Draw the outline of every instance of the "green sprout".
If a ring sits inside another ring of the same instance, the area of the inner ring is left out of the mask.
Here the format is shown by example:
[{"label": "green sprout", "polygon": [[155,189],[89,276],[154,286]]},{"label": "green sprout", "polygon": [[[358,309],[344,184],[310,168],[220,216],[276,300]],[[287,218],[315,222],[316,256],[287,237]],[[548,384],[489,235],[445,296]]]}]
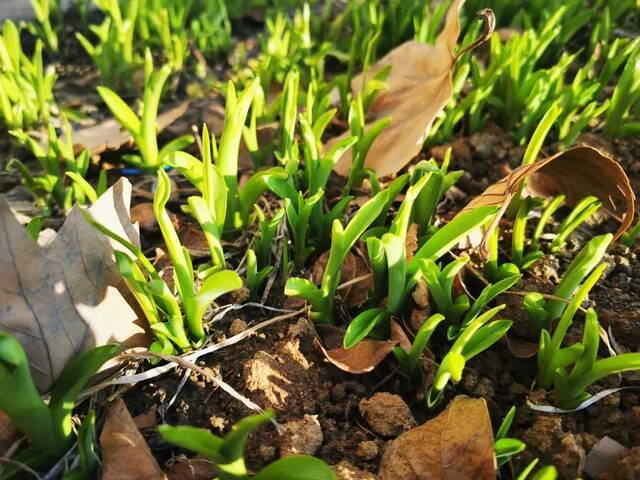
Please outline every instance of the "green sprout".
[{"label": "green sprout", "polygon": [[578,226],[584,222],[600,208],[602,203],[597,197],[589,196],[578,202],[569,214],[563,221],[560,226],[557,234],[550,244],[550,248],[551,252],[557,252],[563,247],[568,237]]},{"label": "green sprout", "polygon": [[464,256],[449,263],[446,267],[442,268],[433,261],[429,259],[422,260],[420,267],[423,276],[428,288],[429,293],[435,304],[437,310],[446,316],[448,321],[454,323],[458,323],[470,306],[469,298],[466,294],[462,294],[454,298],[453,290],[454,282],[458,274],[464,267],[468,261],[469,257]]},{"label": "green sprout", "polygon": [[491,320],[505,305],[500,305],[489,310],[471,321],[459,335],[439,366],[435,376],[434,381],[426,396],[427,407],[432,408],[441,398],[444,390],[449,381],[460,382],[466,362],[498,341],[510,328],[513,322],[509,320]]},{"label": "green sprout", "polygon": [[361,206],[344,228],[338,218],[333,221],[330,252],[328,262],[324,272],[320,289],[307,279],[296,277],[288,279],[285,286],[285,294],[289,296],[296,296],[302,298],[310,303],[312,308],[311,318],[315,322],[333,324],[333,313],[334,299],[340,279],[341,267],[349,251],[379,214],[387,201],[387,191],[382,191]]},{"label": "green sprout", "polygon": [[627,137],[637,135],[640,131],[640,121],[632,117],[634,110],[637,114],[637,105],[640,100],[640,49],[636,48],[633,54],[628,57],[625,66],[612,94],[610,107],[607,112],[604,130],[607,135],[618,137]]},{"label": "green sprout", "polygon": [[494,450],[498,466],[502,466],[509,461],[511,457],[520,453],[526,449],[526,444],[518,439],[507,437],[508,432],[511,427],[516,410],[515,406],[512,406],[507,413],[502,422],[495,436],[494,445]]},{"label": "green sprout", "polygon": [[10,20],[4,22],[3,33],[0,37],[0,118],[8,129],[17,129],[26,128],[45,123],[50,119],[51,113],[56,111],[53,90],[57,77],[54,66],[45,67],[43,60],[43,43],[38,38],[31,58],[27,57],[22,50],[19,31]]},{"label": "green sprout", "polygon": [[566,307],[566,302],[570,301],[582,282],[600,262],[613,238],[612,234],[606,234],[595,237],[587,243],[570,264],[553,294],[557,299],[546,300],[542,294],[536,292],[528,294],[524,299],[524,307],[534,332],[538,332],[545,328],[552,322],[560,318]]},{"label": "green sprout", "polygon": [[[48,131],[48,145],[46,149],[37,141],[21,130],[15,130],[9,131],[37,160],[43,171],[42,174],[34,174],[22,161],[15,159],[9,162],[8,168],[15,168],[21,175],[26,188],[46,214],[50,214],[52,202],[63,212],[68,212],[74,204],[84,205],[88,199],[92,204],[96,201],[98,196],[106,190],[106,171],[101,172],[96,191],[85,179],[90,163],[89,151],[85,150],[76,155],[71,134],[71,126],[63,116],[63,136],[59,136],[54,127],[49,124]],[[71,185],[65,185],[65,175],[71,179]]]},{"label": "green sprout", "polygon": [[171,72],[171,68],[165,64],[159,71],[154,71],[153,60],[148,48],[145,53],[145,61],[144,100],[142,110],[142,116],[138,117],[125,101],[115,92],[107,87],[98,87],[98,92],[120,125],[130,133],[141,155],[127,155],[123,157],[126,161],[139,168],[146,170],[155,170],[162,166],[164,160],[172,153],[189,145],[194,140],[190,134],[174,139],[161,149],[158,148],[157,135],[157,117],[160,100],[164,85]]},{"label": "green sprout", "polygon": [[244,455],[244,449],[247,438],[253,430],[273,419],[274,415],[272,410],[268,410],[261,414],[249,416],[239,421],[226,436],[220,437],[213,434],[208,430],[189,426],[178,426],[162,425],[158,427],[158,431],[164,440],[185,449],[193,451],[214,462],[219,472],[219,480],[243,480],[247,479],[264,480],[334,480],[336,477],[332,470],[322,461],[314,457],[306,455],[298,455],[282,458],[270,464],[254,475],[250,475],[245,464]]},{"label": "green sprout", "polygon": [[543,388],[548,388],[553,384],[554,402],[561,408],[575,408],[591,396],[585,391],[590,385],[607,376],[640,369],[640,353],[625,353],[597,360],[600,337],[600,327],[595,310],[589,308],[586,313],[582,341],[562,348],[565,336],[572,322],[573,317],[590,290],[600,278],[606,267],[603,263],[594,270],[580,287],[563,313],[551,335],[546,329],[542,329],[537,359],[538,363],[538,381]]},{"label": "green sprout", "polygon": [[95,5],[107,16],[101,25],[91,25],[90,29],[97,38],[97,44],[92,44],[82,33],[76,32],[76,37],[93,61],[101,76],[102,85],[118,90],[122,86],[129,88],[133,82],[133,74],[139,65],[139,58],[136,54],[134,46],[136,21],[139,8],[139,0],[129,1],[126,10],[123,15],[119,0],[95,0]]},{"label": "green sprout", "polygon": [[[11,335],[0,333],[0,409],[8,415],[14,425],[26,435],[29,441],[29,446],[14,457],[16,461],[34,468],[49,467],[65,454],[75,440],[72,417],[72,412],[79,394],[89,380],[105,362],[115,356],[120,350],[119,345],[107,345],[82,353],[68,363],[54,385],[49,402],[45,403],[41,398],[33,382],[27,357],[19,342]],[[0,466],[0,478],[9,478],[18,473],[13,465]]]},{"label": "green sprout", "polygon": [[44,43],[46,48],[54,52],[58,52],[58,37],[56,29],[52,24],[52,19],[55,23],[60,20],[60,7],[57,0],[31,0],[31,4],[34,11],[37,23],[36,25],[31,25],[34,34],[38,36]]},{"label": "green sprout", "polygon": [[[135,297],[156,337],[152,350],[173,353],[176,346],[179,351],[189,350],[193,345],[201,345],[205,339],[203,317],[208,307],[220,296],[242,287],[242,281],[235,271],[224,269],[224,263],[205,270],[203,283],[196,289],[193,265],[188,250],[181,245],[177,233],[165,208],[170,196],[170,181],[164,170],[158,170],[158,183],[153,205],[153,210],[173,264],[176,289],[182,305],[182,309],[170,288],[139,248],[86,215],[88,221],[106,235],[123,245],[140,264],[142,268],[128,255],[122,252],[115,252],[118,267],[128,286]],[[202,218],[196,215],[202,222],[206,237],[216,237],[206,228],[213,228],[215,222],[209,217]],[[194,203],[194,199],[203,200],[199,197],[191,197],[189,202],[192,209],[201,201]],[[219,252],[214,247],[210,253],[214,261]]]},{"label": "green sprout", "polygon": [[399,346],[394,347],[392,352],[398,361],[403,372],[409,376],[413,377],[418,366],[421,357],[432,335],[439,324],[446,319],[442,314],[434,314],[427,319],[422,325],[416,334],[410,349],[408,352]]},{"label": "green sprout", "polygon": [[521,202],[513,224],[512,239],[512,244],[511,259],[513,263],[520,270],[526,270],[537,261],[545,255],[542,251],[535,248],[525,253],[525,247],[526,229],[530,212],[535,206],[537,202],[531,197],[527,197]]},{"label": "green sprout", "polygon": [[640,221],[638,221],[633,227],[622,235],[620,239],[620,243],[630,248],[637,242],[638,237],[640,237]]}]

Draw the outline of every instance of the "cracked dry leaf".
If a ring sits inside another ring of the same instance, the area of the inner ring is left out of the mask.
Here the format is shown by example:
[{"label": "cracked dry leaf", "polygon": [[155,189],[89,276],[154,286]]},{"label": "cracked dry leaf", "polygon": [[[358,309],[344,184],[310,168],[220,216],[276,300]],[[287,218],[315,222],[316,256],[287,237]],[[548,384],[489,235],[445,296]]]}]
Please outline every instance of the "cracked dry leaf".
[{"label": "cracked dry leaf", "polygon": [[[492,184],[481,194],[468,203],[459,214],[483,206],[500,206],[501,208],[481,242],[485,246],[490,234],[496,226],[512,200],[526,180],[526,191],[532,195],[550,197],[559,194],[565,194],[568,205],[573,205],[587,196],[597,196],[603,203],[603,209],[622,223],[614,236],[616,240],[631,224],[634,217],[635,195],[625,172],[618,162],[593,147],[578,146],[530,164],[518,167],[496,183]],[[478,238],[474,237],[470,241],[473,247],[479,245]],[[626,204],[626,211],[620,216],[620,209]]]},{"label": "cracked dry leaf", "polygon": [[[390,65],[391,70],[386,82],[388,88],[378,94],[367,113],[368,125],[382,118],[391,117],[391,124],[383,130],[373,143],[366,157],[365,166],[374,170],[378,177],[383,177],[397,172],[419,153],[437,115],[445,106],[450,99],[452,92],[452,82],[451,78],[456,58],[453,51],[460,32],[459,12],[465,0],[454,0],[448,11],[443,28],[434,45],[413,41],[406,42],[392,50],[364,73],[359,74],[352,80],[351,87],[354,94],[358,93],[366,81],[384,68]],[[351,165],[352,157],[351,150],[348,150],[335,165],[334,170],[342,176],[347,176]],[[341,136],[330,141],[330,145],[349,135],[348,131]]]},{"label": "cracked dry leaf", "polygon": [[[34,380],[41,392],[48,390],[69,360],[83,351],[112,342],[123,343],[127,346],[148,345],[144,329],[135,322],[138,317],[117,288],[121,286],[125,295],[128,293],[113,259],[113,250],[123,248],[88,224],[75,206],[54,239],[44,247],[37,245],[18,222],[6,202],[0,199],[0,327],[0,331],[12,334],[20,341],[29,359]],[[138,229],[130,222],[129,211],[131,184],[125,179],[121,179],[103,195],[87,212],[106,226],[134,243],[139,244]]]},{"label": "cracked dry leaf", "polygon": [[382,459],[378,478],[382,480],[452,480],[465,478],[484,479],[494,479],[496,472],[493,433],[490,419],[485,400],[481,398],[475,399],[460,395],[454,398],[446,410],[422,425],[407,431],[388,444]]}]

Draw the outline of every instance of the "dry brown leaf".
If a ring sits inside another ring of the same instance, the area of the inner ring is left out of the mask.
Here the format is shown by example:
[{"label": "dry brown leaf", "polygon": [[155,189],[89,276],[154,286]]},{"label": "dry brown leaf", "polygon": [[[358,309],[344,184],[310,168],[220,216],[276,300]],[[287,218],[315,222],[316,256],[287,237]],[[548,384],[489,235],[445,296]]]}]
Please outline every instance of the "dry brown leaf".
[{"label": "dry brown leaf", "polygon": [[[130,147],[134,144],[133,139],[127,131],[122,129],[119,123],[114,118],[110,118],[102,122],[93,126],[74,131],[72,135],[73,142],[76,148],[86,148],[93,156],[107,151],[118,150],[124,147]],[[159,114],[157,118],[157,124],[158,132],[163,130],[185,114],[189,106],[189,101],[184,101]]]},{"label": "dry brown leaf", "polygon": [[[366,166],[375,170],[378,177],[383,177],[397,172],[419,153],[434,120],[450,99],[452,91],[451,75],[455,65],[455,56],[453,52],[460,32],[459,12],[465,0],[454,0],[449,9],[443,28],[434,45],[416,41],[408,41],[392,50],[364,73],[359,75],[352,80],[351,86],[353,93],[358,93],[369,79],[385,67],[392,66],[386,81],[388,88],[377,96],[368,111],[368,122],[372,123],[387,116],[392,118],[391,124],[383,130],[373,143],[365,161]],[[346,177],[350,168],[352,159],[350,150],[343,155],[334,168],[337,173]],[[347,136],[349,132],[329,142],[331,144]]]},{"label": "dry brown leaf", "polygon": [[365,339],[349,349],[342,348],[345,329],[328,325],[316,325],[316,330],[319,336],[317,343],[328,361],[342,370],[354,374],[362,374],[373,370],[391,351],[400,342],[404,344],[408,341],[401,327],[392,320],[391,339],[384,341]]},{"label": "dry brown leaf", "polygon": [[164,471],[169,480],[210,480],[218,475],[218,470],[215,465],[209,460],[202,458],[186,458],[176,457],[173,464]]},{"label": "dry brown leaf", "polygon": [[157,463],[144,438],[137,428],[123,400],[119,398],[108,405],[105,423],[100,436],[100,441],[102,464],[102,470],[101,475],[103,480],[158,480],[167,478]]},{"label": "dry brown leaf", "polygon": [[[465,206],[461,213],[482,206],[497,206],[501,207],[489,230],[485,233],[483,243],[485,243],[507,208],[512,198],[518,193],[523,182],[527,179],[527,191],[534,195],[547,197],[559,194],[565,194],[567,203],[571,205],[590,195],[598,197],[603,203],[604,209],[622,222],[616,234],[616,239],[629,227],[634,217],[635,195],[626,174],[618,162],[592,147],[581,146],[573,148],[536,162],[519,167],[502,179],[488,187],[485,191]],[[622,203],[626,205],[626,210],[622,216],[618,213]]]},{"label": "dry brown leaf", "polygon": [[[113,259],[113,251],[123,248],[87,223],[77,208],[72,209],[54,240],[45,247],[38,246],[18,223],[6,202],[0,200],[0,315],[0,331],[13,334],[24,347],[30,362],[34,380],[40,391],[47,391],[69,360],[85,350],[111,342],[122,343],[126,346],[147,346],[148,342],[143,328],[135,323],[138,317],[117,288],[122,286],[124,295],[129,295]],[[110,229],[134,243],[139,244],[138,229],[129,221],[129,206],[131,186],[126,179],[121,179],[103,195],[87,212]]]},{"label": "dry brown leaf", "polygon": [[496,465],[493,447],[493,432],[485,399],[474,399],[461,395],[454,398],[448,408],[435,418],[403,434],[388,444],[381,462],[379,476],[380,480],[423,480],[494,479],[496,472]]},{"label": "dry brown leaf", "polygon": [[135,224],[137,223],[142,229],[149,231],[156,232],[160,230],[153,209],[153,203],[149,202],[141,202],[131,208],[131,222]]},{"label": "dry brown leaf", "polygon": [[537,354],[539,345],[536,343],[523,340],[515,336],[511,336],[505,335],[503,338],[509,351],[514,357],[523,359],[527,358],[531,358]]},{"label": "dry brown leaf", "polygon": [[154,404],[145,412],[140,414],[133,418],[133,420],[138,430],[144,430],[154,428],[158,425],[158,405]]},{"label": "dry brown leaf", "polygon": [[3,457],[7,451],[22,435],[20,431],[15,426],[11,421],[11,419],[0,409],[0,457]]}]

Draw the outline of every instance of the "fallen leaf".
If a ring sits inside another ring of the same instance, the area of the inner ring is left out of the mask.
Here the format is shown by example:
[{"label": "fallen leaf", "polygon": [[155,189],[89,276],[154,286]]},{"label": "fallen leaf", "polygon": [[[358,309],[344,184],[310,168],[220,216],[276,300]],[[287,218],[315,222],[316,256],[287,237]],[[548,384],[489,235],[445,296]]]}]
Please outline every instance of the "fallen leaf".
[{"label": "fallen leaf", "polygon": [[154,428],[158,425],[158,418],[157,414],[158,406],[157,404],[153,404],[147,411],[134,417],[133,420],[138,430],[142,430]]},{"label": "fallen leaf", "polygon": [[415,303],[419,308],[421,310],[425,310],[429,308],[429,292],[428,287],[426,281],[421,277],[416,283],[415,287],[412,293],[412,297]]},{"label": "fallen leaf", "polygon": [[139,224],[140,228],[148,231],[155,232],[159,231],[159,227],[153,209],[153,204],[150,202],[141,202],[131,208],[131,222],[135,224]]},{"label": "fallen leaf", "polygon": [[514,336],[505,335],[503,338],[509,351],[514,357],[522,359],[530,358],[536,355],[538,351],[538,343],[530,342],[519,338]]},{"label": "fallen leaf", "polygon": [[107,406],[106,420],[100,436],[100,441],[102,464],[101,479],[106,480],[151,480],[167,478],[157,463],[144,438],[137,428],[123,400],[119,398]]},{"label": "fallen leaf", "polygon": [[20,431],[15,426],[11,421],[11,419],[0,409],[0,457],[3,457],[7,451],[22,435]]},{"label": "fallen leaf", "polygon": [[[134,322],[139,318],[124,298],[129,294],[114,262],[113,251],[123,248],[88,224],[77,207],[73,208],[53,241],[43,248],[37,245],[19,224],[5,201],[0,199],[0,327],[0,331],[12,334],[20,341],[30,361],[34,381],[41,391],[48,390],[69,360],[85,350],[112,342],[121,343],[128,347],[148,345],[144,329]],[[112,187],[88,210],[89,214],[106,226],[135,244],[139,243],[138,229],[129,220],[129,205],[131,186],[126,179],[122,179]]]},{"label": "fallen leaf", "polygon": [[[72,134],[72,138],[74,145],[77,149],[88,149],[92,155],[96,155],[108,151],[118,150],[124,147],[131,147],[134,143],[133,139],[127,131],[121,128],[120,124],[113,118],[110,118],[93,126],[75,130]],[[157,120],[157,127],[158,133],[184,115],[189,106],[189,101],[183,101],[158,115]]]},{"label": "fallen leaf", "polygon": [[629,449],[612,438],[605,436],[598,441],[587,455],[585,459],[584,470],[591,478],[600,478],[607,473],[614,473],[616,467],[617,461],[629,451]]},{"label": "fallen leaf", "polygon": [[[563,193],[569,206],[574,204],[586,197],[592,195],[598,197],[603,203],[603,208],[622,223],[615,235],[616,240],[631,224],[634,217],[635,195],[626,174],[618,162],[592,147],[580,146],[556,154],[536,162],[518,167],[499,181],[491,185],[480,195],[467,204],[460,213],[482,206],[501,206],[500,210],[482,239],[482,244],[486,245],[490,234],[497,225],[512,199],[520,190],[521,185],[527,179],[526,191],[533,195],[548,197]],[[622,216],[616,213],[621,208],[621,204],[626,204],[626,210]],[[472,245],[477,246],[478,241],[473,241]]]},{"label": "fallen leaf", "polygon": [[218,475],[219,472],[214,463],[209,460],[201,458],[188,458],[176,457],[173,464],[164,471],[169,480],[210,480]]},{"label": "fallen leaf", "polygon": [[[366,157],[365,165],[375,171],[378,177],[383,177],[397,172],[419,153],[436,117],[450,99],[452,92],[452,73],[455,67],[456,57],[453,51],[460,32],[459,12],[465,0],[454,0],[448,11],[443,28],[434,45],[413,40],[404,43],[392,50],[364,73],[359,74],[352,80],[351,87],[354,94],[358,93],[368,80],[384,68],[391,66],[391,70],[386,80],[387,89],[379,93],[371,105],[367,114],[369,124],[386,117],[391,117],[391,124],[383,130],[373,143]],[[333,170],[343,176],[348,175],[352,159],[350,149],[340,159]],[[343,135],[330,141],[330,145],[350,134],[346,131]]]},{"label": "fallen leaf", "polygon": [[373,370],[391,351],[401,341],[405,346],[408,341],[401,327],[392,321],[391,333],[393,337],[389,340],[379,340],[365,339],[349,349],[342,348],[345,329],[329,325],[315,325],[319,337],[315,340],[328,361],[342,370],[354,374],[362,374]]},{"label": "fallen leaf", "polygon": [[450,480],[466,478],[483,479],[495,479],[496,465],[493,447],[493,432],[485,399],[474,399],[461,395],[454,398],[448,408],[435,418],[418,427],[411,429],[389,443],[382,459],[378,478],[382,480],[421,480],[425,479],[436,480],[445,479]]},{"label": "fallen leaf", "polygon": [[413,223],[409,227],[407,231],[405,244],[406,254],[406,262],[409,263],[412,259],[419,246],[418,241],[418,228],[417,224]]}]

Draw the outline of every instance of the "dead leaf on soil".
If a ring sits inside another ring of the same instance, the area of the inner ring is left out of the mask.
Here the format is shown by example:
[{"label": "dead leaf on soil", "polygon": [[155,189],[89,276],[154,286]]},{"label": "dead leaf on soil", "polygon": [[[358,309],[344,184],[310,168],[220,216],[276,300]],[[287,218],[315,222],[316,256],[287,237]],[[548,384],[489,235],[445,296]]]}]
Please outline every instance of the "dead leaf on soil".
[{"label": "dead leaf on soil", "polygon": [[[93,126],[74,131],[72,135],[73,142],[76,148],[86,148],[92,155],[96,155],[108,151],[118,150],[124,147],[130,147],[134,144],[133,139],[127,131],[122,129],[119,123],[114,118],[110,118],[102,122]],[[178,119],[186,112],[189,106],[189,101],[184,101],[159,114],[157,118],[157,128],[159,133]]]},{"label": "dead leaf on soil", "polygon": [[533,342],[526,341],[514,336],[505,335],[503,338],[509,351],[514,357],[523,359],[532,357],[536,355],[538,351],[538,344]]},{"label": "dead leaf on soil", "polygon": [[133,418],[133,420],[138,430],[142,430],[154,428],[158,425],[158,417],[157,413],[158,409],[158,404],[153,404],[147,411],[140,414]]},{"label": "dead leaf on soil", "polygon": [[137,428],[123,400],[119,398],[107,406],[106,420],[100,438],[102,465],[102,480],[158,480],[167,478],[157,463],[144,438]]},{"label": "dead leaf on soil", "polygon": [[11,421],[9,417],[0,409],[0,457],[3,457],[7,451],[22,435],[22,433],[15,426]]},{"label": "dead leaf on soil", "polygon": [[319,336],[316,340],[318,345],[328,361],[342,370],[354,374],[361,374],[373,370],[391,351],[399,343],[406,345],[407,339],[402,329],[396,322],[392,321],[391,339],[385,341],[365,339],[349,349],[342,348],[345,329],[328,325],[316,325],[316,330]]},{"label": "dead leaf on soil", "polygon": [[[138,317],[117,288],[122,286],[124,295],[129,295],[113,259],[113,251],[123,249],[120,245],[110,240],[86,222],[77,207],[72,209],[56,237],[44,248],[37,245],[19,224],[5,201],[0,199],[0,319],[0,330],[15,335],[27,353],[35,383],[42,392],[48,390],[69,360],[85,350],[111,342],[121,343],[128,347],[149,345],[144,329],[135,322]],[[103,195],[87,212],[111,230],[139,245],[138,229],[129,220],[130,183],[125,179],[121,179]]]},{"label": "dead leaf on soil", "polygon": [[142,229],[153,232],[159,231],[159,227],[153,209],[153,203],[149,202],[141,202],[131,208],[131,222],[135,224],[137,223]]},{"label": "dead leaf on soil", "polygon": [[[366,166],[375,170],[378,177],[383,177],[397,172],[419,153],[437,115],[445,106],[451,97],[452,89],[451,75],[455,66],[456,58],[453,51],[460,32],[459,12],[465,0],[454,0],[448,11],[443,28],[434,45],[412,40],[404,43],[391,51],[363,74],[356,76],[351,83],[352,90],[356,95],[368,80],[385,67],[391,66],[391,70],[386,82],[388,88],[376,97],[367,113],[369,124],[386,117],[391,117],[391,123],[377,138],[373,143],[365,161]],[[342,157],[333,169],[342,176],[347,176],[352,160],[350,149]],[[330,141],[330,145],[347,136],[350,132],[346,132],[342,135]]]},{"label": "dead leaf on soil", "polygon": [[380,480],[421,480],[425,479],[440,480],[450,480],[466,478],[483,479],[495,479],[496,465],[493,447],[493,433],[490,419],[485,400],[481,398],[475,399],[460,395],[455,397],[447,409],[435,418],[418,427],[411,429],[388,444],[381,462],[379,476]]},{"label": "dead leaf on soil", "polygon": [[[590,195],[598,197],[603,203],[603,208],[622,223],[615,235],[616,239],[630,226],[634,217],[635,195],[626,174],[618,162],[592,147],[581,146],[573,148],[536,162],[516,168],[507,176],[490,186],[480,195],[472,200],[460,213],[482,206],[500,206],[501,208],[482,241],[485,246],[491,232],[497,225],[513,197],[518,193],[523,182],[527,179],[526,191],[532,195],[548,197],[563,193],[569,206]],[[620,216],[621,204],[626,204],[626,211]]]},{"label": "dead leaf on soil", "polygon": [[218,470],[211,461],[203,458],[188,458],[176,457],[173,464],[164,471],[168,479],[169,480],[210,480],[218,475]]}]

